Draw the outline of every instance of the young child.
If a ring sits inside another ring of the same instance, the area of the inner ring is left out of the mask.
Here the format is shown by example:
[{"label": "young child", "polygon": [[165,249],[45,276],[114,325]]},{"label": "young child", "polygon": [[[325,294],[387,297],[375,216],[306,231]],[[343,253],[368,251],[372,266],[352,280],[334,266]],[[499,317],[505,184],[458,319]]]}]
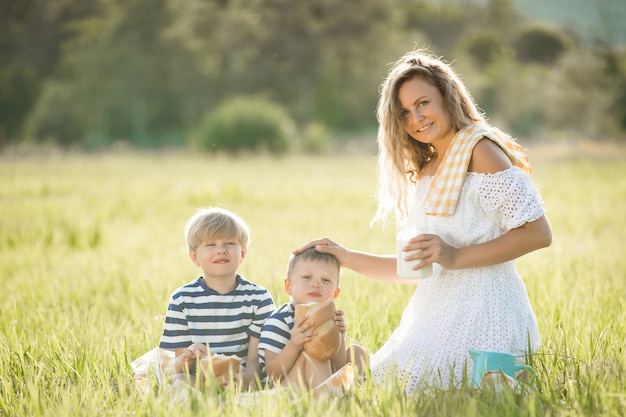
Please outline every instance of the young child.
[{"label": "young child", "polygon": [[286,293],[291,296],[291,302],[283,305],[271,315],[262,328],[259,349],[261,365],[268,378],[283,385],[297,385],[302,384],[306,387],[314,388],[348,363],[354,361],[359,373],[363,373],[369,362],[369,355],[362,346],[356,344],[347,349],[345,345],[345,327],[342,310],[337,310],[334,320],[342,334],[340,350],[330,360],[322,361],[305,354],[303,344],[311,340],[316,333],[310,329],[316,324],[305,316],[298,322],[295,318],[295,305],[317,302],[321,303],[330,299],[335,300],[340,292],[339,282],[340,268],[338,260],[332,255],[318,252],[312,248],[290,258],[284,285]]},{"label": "young child", "polygon": [[[249,228],[242,218],[227,210],[213,207],[200,209],[188,221],[184,230],[190,258],[202,271],[202,276],[174,291],[169,304],[159,348],[175,351],[174,378],[187,378],[186,371],[191,373],[193,384],[196,362],[210,354],[235,355],[240,358],[243,372],[235,375],[235,380],[239,380],[247,387],[254,383],[260,376],[258,349],[261,327],[276,307],[268,290],[247,280],[236,271],[246,256],[249,240]],[[224,386],[228,379],[219,382]]]}]

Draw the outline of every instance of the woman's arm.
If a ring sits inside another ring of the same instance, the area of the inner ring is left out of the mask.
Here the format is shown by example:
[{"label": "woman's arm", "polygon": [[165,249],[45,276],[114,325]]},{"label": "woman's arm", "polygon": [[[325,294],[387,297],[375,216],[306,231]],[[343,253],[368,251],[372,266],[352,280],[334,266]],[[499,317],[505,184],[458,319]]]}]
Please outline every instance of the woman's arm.
[{"label": "woman's arm", "polygon": [[444,268],[451,270],[487,266],[510,261],[535,250],[549,246],[552,240],[551,228],[545,215],[535,221],[526,223],[518,228],[509,231],[497,238],[487,242],[461,248],[455,248],[448,245],[436,235],[422,235],[411,240],[409,246],[413,249],[423,249],[418,255],[414,255],[415,259],[422,259],[423,266],[434,262],[439,264]]},{"label": "woman's arm", "polygon": [[[492,265],[512,260],[535,250],[549,246],[552,241],[552,234],[550,225],[545,215],[538,219],[511,230],[497,238],[487,242],[462,248],[455,248],[448,245],[436,235],[422,235],[411,240],[411,249],[424,249],[414,258],[420,257],[425,265],[435,262],[447,269],[462,269]],[[493,173],[507,169],[512,166],[511,162],[499,146],[491,140],[483,139],[477,143],[473,151],[472,158],[468,170],[474,172]]]},{"label": "woman's arm", "polygon": [[337,258],[341,266],[352,270],[360,274],[376,280],[388,283],[401,283],[417,285],[419,280],[402,279],[397,276],[397,257],[394,255],[377,255],[348,249],[327,238],[321,238],[319,239],[311,240],[295,250],[294,254],[299,253],[311,247],[315,247],[318,252],[332,254]]},{"label": "woman's arm", "polygon": [[[421,260],[420,268],[436,262],[445,269],[460,269],[492,265],[512,260],[530,252],[551,245],[552,235],[550,224],[545,216],[516,228],[489,242],[462,248],[453,248],[436,235],[423,234],[411,239],[406,251],[421,249],[420,253],[408,257],[407,260]],[[311,240],[293,252],[298,253],[314,245],[317,251],[332,254],[337,258],[342,266],[373,279],[389,283],[403,283],[418,284],[420,280],[408,280],[397,277],[396,268],[396,256],[388,255],[376,255],[348,249],[327,238]],[[484,138],[475,146],[468,170],[475,172],[493,173],[510,168],[512,164],[506,155],[495,142]]]}]

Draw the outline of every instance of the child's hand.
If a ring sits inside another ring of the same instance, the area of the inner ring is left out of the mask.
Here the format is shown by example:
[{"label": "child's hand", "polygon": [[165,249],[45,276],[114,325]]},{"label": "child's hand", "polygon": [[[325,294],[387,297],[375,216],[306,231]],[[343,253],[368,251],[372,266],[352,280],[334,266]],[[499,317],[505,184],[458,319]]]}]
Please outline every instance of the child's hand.
[{"label": "child's hand", "polygon": [[196,342],[191,345],[187,348],[188,352],[192,354],[194,359],[197,358],[197,359],[201,359],[207,356],[208,356],[209,352],[208,353],[207,345],[202,343]]},{"label": "child's hand", "polygon": [[310,317],[306,314],[301,321],[295,323],[291,333],[291,337],[288,343],[295,347],[299,351],[303,351],[303,344],[309,341],[311,341],[316,332],[308,330],[315,325],[315,322],[306,320]]},{"label": "child's hand", "polygon": [[335,323],[339,329],[340,332],[344,334],[346,333],[347,328],[345,324],[344,317],[344,311],[342,310],[336,310],[334,318]]},{"label": "child's hand", "polygon": [[201,343],[194,343],[186,348],[182,349],[180,353],[176,356],[175,361],[175,372],[182,372],[188,369],[194,371],[197,360],[204,358],[208,355],[208,350],[206,345]]}]

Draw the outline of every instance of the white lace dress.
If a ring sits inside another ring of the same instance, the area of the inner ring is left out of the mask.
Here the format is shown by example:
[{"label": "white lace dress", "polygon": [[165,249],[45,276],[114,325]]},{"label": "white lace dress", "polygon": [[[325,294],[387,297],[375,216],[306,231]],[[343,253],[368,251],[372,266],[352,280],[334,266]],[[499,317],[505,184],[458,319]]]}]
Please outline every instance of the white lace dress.
[{"label": "white lace dress", "polygon": [[[449,387],[451,383],[456,386],[462,381],[465,372],[471,375],[471,362],[467,349],[487,350],[521,354],[538,349],[540,340],[535,318],[523,283],[516,270],[514,260],[492,266],[459,270],[446,270],[435,264],[433,268],[433,276],[420,282],[403,313],[399,326],[384,345],[373,355],[371,364],[374,377],[379,383],[389,382],[388,378],[398,378],[404,381],[405,390],[409,392],[429,386]],[[415,187],[415,199],[409,203],[410,223],[426,228],[452,246],[462,247],[492,240],[509,230],[540,218],[544,213],[541,198],[530,177],[515,167],[494,174],[468,173],[464,183],[455,213],[448,217],[424,215],[424,198],[433,177],[425,177]]]}]

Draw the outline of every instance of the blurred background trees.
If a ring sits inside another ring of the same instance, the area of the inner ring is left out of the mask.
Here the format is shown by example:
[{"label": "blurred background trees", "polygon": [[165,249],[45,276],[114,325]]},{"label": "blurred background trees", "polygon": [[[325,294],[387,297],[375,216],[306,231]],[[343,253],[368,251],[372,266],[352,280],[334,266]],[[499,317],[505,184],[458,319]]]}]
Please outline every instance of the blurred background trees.
[{"label": "blurred background trees", "polygon": [[320,149],[325,138],[370,134],[376,128],[375,111],[379,85],[390,64],[408,49],[424,47],[452,62],[492,121],[521,139],[626,139],[626,34],[622,24],[626,16],[624,0],[593,3],[599,20],[585,24],[557,20],[541,21],[522,13],[515,0],[391,0],[384,2],[372,0],[298,2],[281,0],[0,0],[0,146],[47,143],[79,149],[100,149],[120,142],[134,147],[193,146],[211,150],[257,149],[259,144],[242,132],[216,140],[216,120],[245,120],[245,131],[261,131],[285,135],[285,126],[291,126],[287,138],[278,137],[259,145],[274,153],[270,143],[280,143],[278,154],[300,141],[301,149]]}]

